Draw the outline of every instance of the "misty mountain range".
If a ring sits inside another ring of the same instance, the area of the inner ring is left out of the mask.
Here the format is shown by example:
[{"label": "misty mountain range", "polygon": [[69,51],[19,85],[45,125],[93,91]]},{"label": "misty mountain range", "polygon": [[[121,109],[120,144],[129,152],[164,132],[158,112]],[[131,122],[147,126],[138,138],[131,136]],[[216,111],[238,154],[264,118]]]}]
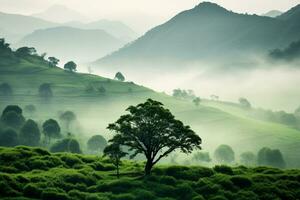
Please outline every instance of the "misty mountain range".
[{"label": "misty mountain range", "polygon": [[244,59],[252,56],[263,55],[267,55],[270,50],[278,48],[284,48],[291,43],[300,39],[300,25],[299,6],[293,8],[287,12],[275,18],[255,15],[238,14],[228,10],[214,3],[204,2],[192,9],[180,13],[165,23],[154,28],[135,41],[121,49],[97,61],[94,65],[103,67],[101,69],[110,69],[121,70],[121,65],[124,68],[137,65],[140,70],[142,67],[169,66],[173,68],[180,64],[184,65],[193,62],[220,62],[218,63],[230,62],[238,57]]},{"label": "misty mountain range", "polygon": [[91,22],[85,22],[87,19],[79,13],[61,5],[55,5],[43,12],[29,16],[13,14],[0,13],[0,38],[3,37],[16,48],[23,46],[28,46],[35,47],[39,53],[46,52],[50,55],[54,55],[63,60],[75,60],[79,62],[90,62],[108,54],[109,53],[116,50],[137,37],[137,34],[130,27],[119,21],[102,20]]},{"label": "misty mountain range", "polygon": [[88,62],[91,60],[95,60],[97,57],[106,55],[107,53],[119,48],[124,44],[124,42],[102,30],[98,29],[92,30],[87,30],[69,27],[57,27],[53,28],[38,30],[26,36],[19,42],[15,46],[31,46],[36,48],[40,52],[46,52],[50,55],[55,56],[64,61],[73,60],[77,62]]}]

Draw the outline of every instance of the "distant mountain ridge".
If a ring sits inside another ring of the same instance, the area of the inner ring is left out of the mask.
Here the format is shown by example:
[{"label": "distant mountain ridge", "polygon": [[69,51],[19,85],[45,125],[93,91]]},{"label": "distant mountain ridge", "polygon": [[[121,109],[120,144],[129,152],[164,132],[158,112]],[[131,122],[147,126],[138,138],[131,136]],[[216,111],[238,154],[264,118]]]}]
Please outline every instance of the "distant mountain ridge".
[{"label": "distant mountain ridge", "polygon": [[149,66],[162,63],[166,65],[174,66],[174,64],[190,62],[218,60],[220,61],[233,59],[239,56],[248,56],[254,54],[266,54],[270,49],[281,48],[294,41],[300,39],[300,27],[295,24],[288,23],[280,17],[276,18],[272,18],[255,15],[240,14],[232,12],[214,3],[204,2],[189,10],[180,13],[165,23],[154,28],[138,39],[134,42],[115,52],[97,61],[94,65],[109,69],[118,66],[130,66],[137,64],[140,68],[144,65]]},{"label": "distant mountain ridge", "polygon": [[71,21],[86,21],[87,19],[88,18],[82,15],[82,14],[78,12],[68,8],[66,6],[60,5],[53,5],[44,11],[32,15],[33,17],[37,17],[45,20],[50,21],[57,23],[65,23]]},{"label": "distant mountain ridge", "polygon": [[273,17],[274,18],[279,16],[283,14],[284,13],[278,10],[272,10],[268,12],[262,15],[262,16]]},{"label": "distant mountain ridge", "polygon": [[28,16],[16,14],[11,14],[0,12],[0,26],[3,31],[2,33],[1,31],[1,37],[5,37],[7,40],[12,41],[16,41],[20,39],[25,35],[31,33],[33,30],[46,28],[53,27],[59,25],[56,23],[50,22],[39,18]]},{"label": "distant mountain ridge", "polygon": [[32,46],[36,47],[39,52],[46,52],[51,55],[53,55],[63,60],[69,60],[74,59],[78,62],[87,62],[95,59],[100,55],[105,55],[110,52],[120,47],[123,43],[122,41],[114,37],[106,32],[102,30],[85,30],[76,28],[68,27],[54,27],[56,28],[43,29],[35,31],[22,39],[16,46]]}]

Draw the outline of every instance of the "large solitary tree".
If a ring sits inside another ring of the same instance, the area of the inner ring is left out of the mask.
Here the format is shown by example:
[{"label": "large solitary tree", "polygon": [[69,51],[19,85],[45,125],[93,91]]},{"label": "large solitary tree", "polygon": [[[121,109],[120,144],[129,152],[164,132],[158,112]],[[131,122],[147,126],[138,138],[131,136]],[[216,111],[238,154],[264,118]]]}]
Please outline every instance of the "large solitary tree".
[{"label": "large solitary tree", "polygon": [[119,81],[123,81],[121,82],[125,81],[125,77],[124,76],[121,72],[117,72],[115,75],[114,79]]},{"label": "large solitary tree", "polygon": [[120,145],[128,146],[131,153],[131,158],[133,158],[139,154],[144,154],[147,160],[145,167],[145,174],[149,175],[153,166],[163,158],[167,156],[172,152],[176,150],[179,150],[184,153],[191,153],[195,149],[201,149],[201,139],[190,127],[185,125],[180,121],[175,119],[175,118],[169,110],[164,108],[162,103],[149,99],[144,103],[135,106],[131,106],[126,110],[130,113],[120,117],[115,123],[109,125],[108,129],[117,133],[110,142]]},{"label": "large solitary tree", "polygon": [[102,152],[107,145],[107,142],[105,138],[101,135],[96,135],[92,136],[88,141],[87,144],[88,149],[91,151],[95,152],[99,153],[97,152]]},{"label": "large solitary tree", "polygon": [[20,143],[23,145],[30,146],[38,146],[40,141],[40,137],[41,137],[40,131],[36,122],[30,119],[26,121],[26,122],[23,126],[20,131],[20,136],[19,134],[20,139]]}]

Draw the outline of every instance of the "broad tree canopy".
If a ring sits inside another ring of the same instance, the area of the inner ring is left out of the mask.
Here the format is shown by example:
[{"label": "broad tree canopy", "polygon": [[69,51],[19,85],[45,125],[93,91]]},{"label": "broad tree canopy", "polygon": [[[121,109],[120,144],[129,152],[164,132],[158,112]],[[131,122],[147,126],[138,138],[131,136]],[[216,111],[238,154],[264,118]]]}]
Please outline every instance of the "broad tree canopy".
[{"label": "broad tree canopy", "polygon": [[201,139],[190,127],[185,125],[174,117],[169,110],[164,108],[162,103],[149,99],[144,103],[135,106],[131,106],[126,110],[130,113],[122,116],[114,123],[109,125],[107,129],[117,132],[117,134],[110,142],[128,146],[130,151],[134,153],[130,156],[133,158],[138,154],[144,154],[147,159],[147,163],[145,167],[145,174],[150,174],[152,167],[164,157],[169,155],[172,151],[179,150],[184,153],[191,153],[195,149],[200,149]]}]

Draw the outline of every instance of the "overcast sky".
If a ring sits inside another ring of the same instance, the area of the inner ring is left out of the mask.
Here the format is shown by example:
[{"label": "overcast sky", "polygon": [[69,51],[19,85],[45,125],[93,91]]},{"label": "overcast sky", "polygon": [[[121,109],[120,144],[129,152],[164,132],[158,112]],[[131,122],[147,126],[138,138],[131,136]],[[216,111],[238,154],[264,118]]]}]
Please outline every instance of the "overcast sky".
[{"label": "overcast sky", "polygon": [[[173,16],[177,13],[183,10],[189,9],[202,2],[198,0],[0,0],[0,11],[13,13],[28,14],[39,12],[46,9],[52,5],[57,4],[64,5],[83,14],[91,20],[102,19],[100,18],[117,19],[123,21],[137,27],[148,26],[163,22]],[[261,14],[273,10],[278,10],[285,11],[294,6],[300,4],[300,0],[214,0],[213,2],[217,3],[226,8],[233,11],[243,13],[252,13]]]}]

